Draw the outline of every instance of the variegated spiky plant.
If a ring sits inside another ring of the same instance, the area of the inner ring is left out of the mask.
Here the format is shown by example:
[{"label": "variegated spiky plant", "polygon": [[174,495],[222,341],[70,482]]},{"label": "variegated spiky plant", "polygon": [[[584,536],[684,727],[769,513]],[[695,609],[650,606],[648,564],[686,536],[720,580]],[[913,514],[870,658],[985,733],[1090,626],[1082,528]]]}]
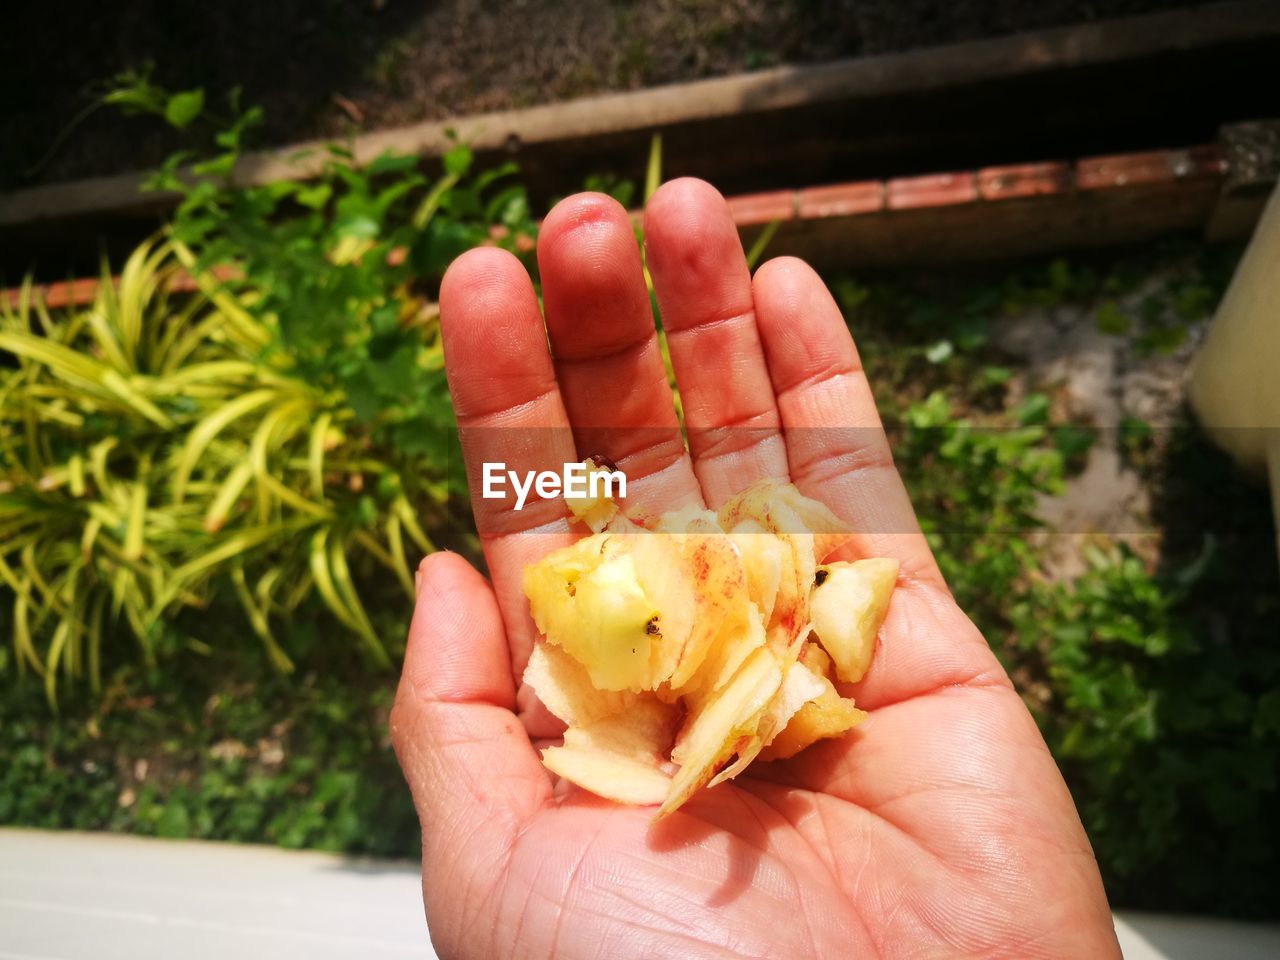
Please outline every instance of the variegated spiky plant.
[{"label": "variegated spiky plant", "polygon": [[[271,348],[277,332],[251,309],[253,289],[230,289],[181,242],[168,239],[138,247],[114,284],[105,274],[91,305],[51,311],[27,285],[17,303],[0,305],[0,432],[0,576],[12,595],[13,637],[18,664],[41,675],[52,702],[62,676],[99,683],[104,639],[127,627],[150,659],[160,621],[185,607],[202,607],[218,589],[238,598],[248,622],[280,669],[292,668],[273,632],[272,621],[296,608],[313,590],[379,662],[388,657],[352,582],[350,556],[362,554],[381,565],[411,594],[406,538],[421,552],[432,548],[417,519],[423,503],[410,504],[396,462],[376,457],[343,392],[316,385],[291,367],[288,352]],[[353,506],[359,491],[372,482],[385,495],[373,517]],[[437,367],[439,346],[428,335],[415,362]],[[414,489],[432,491],[438,506],[445,496],[442,485],[414,483]],[[174,290],[178,275],[195,280],[195,292]]]}]

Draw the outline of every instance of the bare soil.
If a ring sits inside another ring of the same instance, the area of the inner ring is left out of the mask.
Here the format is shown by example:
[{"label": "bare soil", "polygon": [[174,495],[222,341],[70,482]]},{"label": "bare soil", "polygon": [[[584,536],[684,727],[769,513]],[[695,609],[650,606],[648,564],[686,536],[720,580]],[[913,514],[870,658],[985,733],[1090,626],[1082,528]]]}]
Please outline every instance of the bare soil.
[{"label": "bare soil", "polygon": [[76,115],[108,87],[107,79],[122,70],[154,64],[154,80],[172,89],[206,88],[212,107],[234,86],[268,111],[260,142],[270,144],[707,77],[773,66],[879,53],[1182,6],[1189,0],[987,0],[649,0],[643,3],[593,0],[282,0],[209,3],[127,0],[109,4],[87,0],[19,0],[4,11],[0,48],[0,189],[156,165],[180,142],[154,118],[125,118],[103,109],[78,126],[54,155],[46,158],[50,146]]}]

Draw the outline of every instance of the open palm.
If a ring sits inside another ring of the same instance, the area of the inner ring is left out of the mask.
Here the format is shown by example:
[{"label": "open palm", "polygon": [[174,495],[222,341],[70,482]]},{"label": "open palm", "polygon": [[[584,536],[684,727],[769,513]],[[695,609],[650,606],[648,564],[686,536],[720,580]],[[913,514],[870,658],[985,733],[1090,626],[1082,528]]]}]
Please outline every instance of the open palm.
[{"label": "open palm", "polygon": [[519,585],[522,567],[578,535],[554,498],[515,511],[499,501],[472,498],[494,585],[454,554],[433,554],[419,569],[418,600],[392,725],[394,740],[422,820],[424,900],[435,947],[444,958],[926,957],[930,956],[1103,957],[1119,955],[1097,869],[1068,792],[1031,718],[986,643],[951,598],[916,522],[890,453],[858,355],[836,305],[815,272],[794,258],[770,261],[751,277],[724,200],[704,182],[680,179],[659,189],[644,215],[647,256],[684,408],[687,448],[677,425],[631,223],[618,203],[595,193],[568,198],[551,211],[538,241],[546,320],[520,263],[496,249],[473,250],[452,265],[440,293],[446,364],[474,492],[485,460],[520,472],[552,469],[597,453],[613,460],[628,476],[628,504],[656,513],[694,502],[714,506],[761,478],[789,479],[849,523],[848,556],[894,556],[902,562],[899,581],[870,673],[850,691],[871,716],[847,738],[819,743],[790,761],[755,764],[736,780],[704,792],[655,827],[652,810],[616,806],[554,781],[540,765],[534,742],[556,732],[519,680],[535,635]]}]

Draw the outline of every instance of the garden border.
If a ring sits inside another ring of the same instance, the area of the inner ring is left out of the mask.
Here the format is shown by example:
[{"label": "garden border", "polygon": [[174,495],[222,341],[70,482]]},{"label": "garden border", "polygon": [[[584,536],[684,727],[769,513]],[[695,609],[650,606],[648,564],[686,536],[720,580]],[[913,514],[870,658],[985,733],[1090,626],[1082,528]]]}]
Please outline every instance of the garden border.
[{"label": "garden border", "polygon": [[[1231,127],[1220,144],[1206,144],[1182,149],[990,167],[974,170],[737,195],[726,198],[731,214],[747,245],[772,223],[779,224],[766,252],[804,257],[819,268],[1001,258],[1144,240],[1175,230],[1203,230],[1216,240],[1241,239],[1250,233],[1275,178],[1279,153],[1270,165],[1250,157],[1247,167],[1237,156],[1240,138]],[[32,286],[29,290],[51,308],[91,303],[101,280],[87,278]],[[190,276],[179,275],[170,289],[195,290]],[[23,287],[2,291],[9,303],[16,306],[23,295]],[[1280,142],[1280,120],[1263,126]]]},{"label": "garden border", "polygon": [[[1248,120],[1275,110],[1258,70],[1280,57],[1280,6],[1267,0],[1236,1],[816,65],[788,67],[372,132],[349,141],[356,163],[367,163],[387,149],[433,159],[452,145],[451,131],[471,145],[481,166],[513,157],[536,203],[576,188],[586,174],[603,170],[639,179],[650,135],[663,133],[665,173],[708,177],[728,193],[925,173],[940,168],[979,169],[1004,160],[1141,151],[1211,139],[1220,123]],[[139,192],[144,175],[137,172],[22,189],[0,197],[0,265],[23,270],[36,256],[45,274],[77,263],[81,273],[91,271],[103,247],[119,253],[152,231],[174,195]],[[256,183],[311,177],[323,161],[321,140],[245,155],[237,169],[239,183]]]}]

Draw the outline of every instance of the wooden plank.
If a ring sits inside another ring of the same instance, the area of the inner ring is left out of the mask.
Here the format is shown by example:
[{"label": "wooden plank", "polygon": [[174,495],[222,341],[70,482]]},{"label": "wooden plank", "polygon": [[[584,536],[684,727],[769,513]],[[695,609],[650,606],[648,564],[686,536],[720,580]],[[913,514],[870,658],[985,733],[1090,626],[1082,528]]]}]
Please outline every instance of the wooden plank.
[{"label": "wooden plank", "polygon": [[1220,133],[1219,139],[1225,153],[1228,176],[1207,228],[1207,235],[1211,240],[1230,239],[1247,236],[1259,219],[1280,173],[1280,119],[1227,125]]}]

